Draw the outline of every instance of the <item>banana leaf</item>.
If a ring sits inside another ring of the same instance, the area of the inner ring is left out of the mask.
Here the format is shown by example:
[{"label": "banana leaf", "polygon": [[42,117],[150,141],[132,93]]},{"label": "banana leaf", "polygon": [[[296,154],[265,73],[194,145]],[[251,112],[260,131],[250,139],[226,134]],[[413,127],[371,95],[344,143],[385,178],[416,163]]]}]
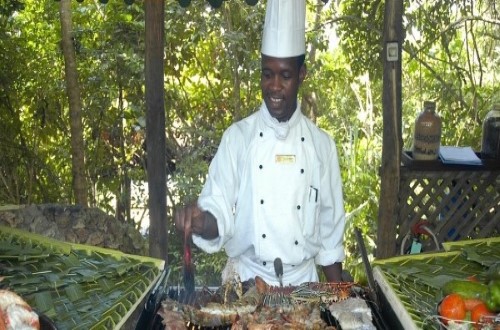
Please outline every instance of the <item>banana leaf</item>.
[{"label": "banana leaf", "polygon": [[405,317],[411,319],[414,323],[412,328],[421,329],[441,329],[437,316],[437,306],[443,297],[442,287],[447,282],[454,279],[464,280],[473,276],[479,281],[486,282],[488,278],[488,272],[490,267],[500,260],[500,237],[493,238],[444,243],[445,252],[431,253],[425,253],[414,255],[408,255],[373,261],[373,266],[383,278],[384,283],[389,285],[391,293],[397,297],[399,307],[403,307],[406,313]]},{"label": "banana leaf", "polygon": [[12,290],[24,298],[34,310],[49,317],[58,329],[119,329],[141,303],[155,283],[164,267],[164,261],[148,257],[124,254],[119,251],[78,244],[66,243],[17,229],[0,226],[0,288]]}]

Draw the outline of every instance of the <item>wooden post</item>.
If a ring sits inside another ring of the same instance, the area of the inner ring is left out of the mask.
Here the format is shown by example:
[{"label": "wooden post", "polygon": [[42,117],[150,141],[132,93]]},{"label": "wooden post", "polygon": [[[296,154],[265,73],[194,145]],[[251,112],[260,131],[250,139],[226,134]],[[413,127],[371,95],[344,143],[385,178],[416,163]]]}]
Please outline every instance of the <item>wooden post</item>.
[{"label": "wooden post", "polygon": [[402,68],[401,61],[401,49],[403,41],[403,33],[402,18],[404,10],[403,0],[386,0],[385,5],[384,28],[384,48],[382,56],[384,62],[383,85],[383,137],[382,160],[380,175],[381,179],[381,188],[379,206],[377,236],[377,258],[386,258],[396,254],[396,208],[398,201],[398,196],[400,180],[400,168],[402,141],[402,103],[401,72]]},{"label": "wooden post", "polygon": [[164,86],[164,63],[163,59],[164,49],[164,0],[145,0],[145,83],[146,105],[146,137],[147,171],[149,194],[149,216],[150,220],[149,233],[149,255],[167,261],[167,246],[166,187],[166,148],[165,125]]}]

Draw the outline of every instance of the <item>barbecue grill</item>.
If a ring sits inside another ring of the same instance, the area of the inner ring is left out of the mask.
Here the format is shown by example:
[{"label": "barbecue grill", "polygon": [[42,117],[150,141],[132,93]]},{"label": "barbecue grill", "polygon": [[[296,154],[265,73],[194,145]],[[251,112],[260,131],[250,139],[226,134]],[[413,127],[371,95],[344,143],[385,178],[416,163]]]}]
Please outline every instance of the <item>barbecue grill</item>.
[{"label": "barbecue grill", "polygon": [[[196,287],[194,293],[190,295],[186,295],[184,288],[177,285],[172,285],[168,283],[168,271],[167,268],[149,294],[136,327],[136,330],[150,329],[155,330],[162,330],[166,328],[163,324],[164,318],[158,313],[162,307],[162,303],[167,301],[179,305],[181,309],[186,308],[199,309],[208,303],[215,302],[220,302],[221,296],[221,287]],[[369,298],[368,289],[358,287],[355,296],[364,300],[371,311],[371,328],[380,329],[388,329],[382,317],[378,306]],[[231,329],[232,325],[227,323],[209,326],[205,324],[198,324],[195,322],[185,322],[185,329],[196,330],[214,329],[216,330]],[[321,318],[327,326],[337,329],[342,329],[341,324],[332,314],[328,308],[320,308],[320,315]],[[245,290],[251,287],[252,283],[245,282],[241,284]],[[275,313],[280,313],[283,309],[279,306],[275,306]]]}]

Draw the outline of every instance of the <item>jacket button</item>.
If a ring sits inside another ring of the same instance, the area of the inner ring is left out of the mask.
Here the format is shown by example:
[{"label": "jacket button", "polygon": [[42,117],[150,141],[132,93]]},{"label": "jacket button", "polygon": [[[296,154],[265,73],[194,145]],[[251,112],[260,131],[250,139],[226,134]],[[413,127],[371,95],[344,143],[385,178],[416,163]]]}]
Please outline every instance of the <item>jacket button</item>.
[{"label": "jacket button", "polygon": [[304,169],[302,169],[300,171],[302,175],[304,173]]},{"label": "jacket button", "polygon": [[260,204],[264,204],[264,200],[260,200]]},{"label": "jacket button", "polygon": [[297,240],[294,242],[296,246],[297,244],[298,246],[298,241]]},{"label": "jacket button", "polygon": [[266,239],[264,238],[266,238],[266,234],[262,234],[262,238]]},{"label": "jacket button", "polygon": [[263,265],[266,266],[266,262],[264,260]]},{"label": "jacket button", "polygon": [[263,133],[261,131],[259,135],[261,136],[259,137],[263,137]]},{"label": "jacket button", "polygon": [[299,205],[297,205],[297,210],[300,210],[301,208],[301,206]]},{"label": "jacket button", "polygon": [[304,142],[305,140],[305,138],[303,137],[301,137],[301,141]]},{"label": "jacket button", "polygon": [[259,165],[259,169],[262,169],[264,167],[261,165]]}]

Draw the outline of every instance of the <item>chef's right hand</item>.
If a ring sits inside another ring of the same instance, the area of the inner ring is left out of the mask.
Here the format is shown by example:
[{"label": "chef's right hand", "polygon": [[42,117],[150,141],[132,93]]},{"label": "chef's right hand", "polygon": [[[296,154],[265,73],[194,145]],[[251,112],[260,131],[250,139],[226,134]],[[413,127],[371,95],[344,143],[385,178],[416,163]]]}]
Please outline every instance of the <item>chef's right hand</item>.
[{"label": "chef's right hand", "polygon": [[192,202],[181,208],[176,210],[174,218],[175,222],[175,226],[178,231],[183,232],[188,231],[188,234],[194,234],[206,239],[216,239],[219,235],[217,221],[213,215],[209,212],[201,210],[197,205],[197,202]]},{"label": "chef's right hand", "polygon": [[203,230],[203,224],[204,218],[203,211],[198,207],[196,202],[192,202],[178,209],[176,209],[174,218],[175,222],[175,226],[178,231],[183,232],[187,231],[197,235],[201,235]]}]

